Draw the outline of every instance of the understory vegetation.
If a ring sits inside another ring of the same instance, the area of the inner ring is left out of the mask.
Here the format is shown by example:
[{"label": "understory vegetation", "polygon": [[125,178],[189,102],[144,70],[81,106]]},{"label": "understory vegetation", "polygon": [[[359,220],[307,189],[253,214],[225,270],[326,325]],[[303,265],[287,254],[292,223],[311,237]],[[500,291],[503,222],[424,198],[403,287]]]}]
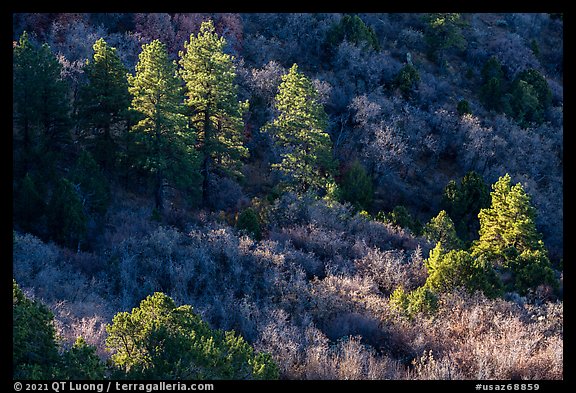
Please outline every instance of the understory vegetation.
[{"label": "understory vegetation", "polygon": [[493,379],[563,380],[563,14],[57,14],[17,13],[13,15],[13,373],[15,379]]}]

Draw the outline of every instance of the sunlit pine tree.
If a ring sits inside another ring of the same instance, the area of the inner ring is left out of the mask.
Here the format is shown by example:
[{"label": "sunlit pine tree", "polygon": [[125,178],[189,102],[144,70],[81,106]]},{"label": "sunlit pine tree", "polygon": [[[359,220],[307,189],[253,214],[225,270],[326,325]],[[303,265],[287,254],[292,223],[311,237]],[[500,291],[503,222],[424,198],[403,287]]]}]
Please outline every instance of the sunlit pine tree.
[{"label": "sunlit pine tree", "polygon": [[335,164],[332,154],[332,143],[329,135],[326,131],[328,124],[328,117],[318,97],[318,93],[310,80],[302,73],[298,71],[298,67],[295,63],[286,75],[284,75],[275,99],[275,107],[277,114],[273,120],[264,127],[274,135],[276,145],[280,148],[281,161],[272,166],[283,174],[288,188],[298,193],[303,193],[309,190],[320,191],[325,191],[332,181]]},{"label": "sunlit pine tree", "polygon": [[243,132],[244,128],[243,115],[248,107],[248,101],[242,102],[238,100],[238,87],[235,82],[236,74],[233,56],[226,53],[226,40],[218,35],[211,20],[203,22],[197,35],[191,34],[189,42],[184,42],[184,50],[179,53],[180,72],[185,84],[186,103],[188,111],[189,126],[197,132],[197,149],[201,156],[201,173],[203,177],[202,190],[202,198],[205,206],[210,205],[210,185],[214,174],[224,176],[241,177],[242,159],[248,157],[248,150],[244,145]]},{"label": "sunlit pine tree", "polygon": [[512,186],[510,174],[506,174],[492,185],[491,204],[489,208],[481,209],[478,216],[480,221],[479,239],[472,244],[471,250],[474,257],[484,258],[503,273],[508,290],[515,290],[522,293],[529,289],[541,284],[548,284],[555,285],[554,276],[541,235],[536,229],[535,220],[536,209],[532,206],[530,197],[524,190],[520,182]]},{"label": "sunlit pine tree", "polygon": [[170,183],[185,187],[193,187],[197,179],[197,155],[194,148],[195,136],[188,124],[184,111],[182,81],[177,71],[177,64],[170,60],[165,45],[157,39],[143,46],[136,69],[136,74],[128,77],[129,90],[133,97],[131,106],[140,116],[138,121],[132,128],[132,132],[136,133],[139,150],[137,162],[154,176],[155,207],[159,213],[164,210],[165,188]]}]

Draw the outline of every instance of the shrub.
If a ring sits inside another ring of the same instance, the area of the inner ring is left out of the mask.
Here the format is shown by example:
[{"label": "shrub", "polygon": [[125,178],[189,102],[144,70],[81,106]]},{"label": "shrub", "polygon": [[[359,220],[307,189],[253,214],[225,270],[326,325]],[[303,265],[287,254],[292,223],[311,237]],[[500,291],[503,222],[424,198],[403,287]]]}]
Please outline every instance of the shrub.
[{"label": "shrub", "polygon": [[315,380],[382,379],[398,379],[401,366],[398,362],[384,355],[377,353],[374,348],[364,343],[362,336],[349,336],[341,337],[333,343],[311,322],[306,321],[301,325],[294,325],[294,319],[290,318],[283,310],[273,310],[268,317],[269,322],[264,328],[258,341],[258,346],[265,350],[270,351],[278,361],[282,379]]},{"label": "shrub", "polygon": [[15,233],[12,252],[13,258],[13,271],[15,279],[23,286],[28,287],[37,283],[37,275],[48,266],[57,266],[61,257],[61,251],[59,247],[52,243],[43,243],[40,239],[33,235],[29,234],[23,234]]},{"label": "shrub", "polygon": [[228,211],[238,209],[246,205],[249,201],[245,195],[240,184],[231,178],[225,177],[221,177],[217,175],[213,175],[210,180],[210,184],[209,185],[211,198],[209,202],[209,207],[215,210],[221,210]]},{"label": "shrub", "polygon": [[389,223],[392,225],[408,229],[417,235],[421,232],[421,226],[420,222],[416,219],[414,219],[406,207],[401,205],[397,205],[392,211],[388,213],[380,212],[376,215],[376,219],[382,222]]},{"label": "shrub", "polygon": [[414,289],[423,284],[421,260],[410,260],[405,254],[403,250],[394,250],[382,251],[375,247],[368,250],[366,254],[355,261],[355,266],[359,273],[372,279],[377,286],[381,293],[387,295],[393,292],[395,288],[402,286],[407,289]]},{"label": "shrub", "polygon": [[438,303],[438,295],[427,287],[423,286],[407,293],[406,293],[402,287],[398,287],[391,295],[389,299],[391,306],[402,314],[410,318],[414,318],[418,313],[428,314],[432,314],[436,312],[439,306]]},{"label": "shrub", "polygon": [[461,116],[465,114],[471,114],[471,108],[469,102],[466,100],[463,99],[459,101],[457,105],[457,113]]},{"label": "shrub", "polygon": [[407,310],[409,304],[406,291],[401,287],[397,287],[390,296],[389,301],[390,305],[395,309],[401,312]]},{"label": "shrub", "polygon": [[479,292],[471,294],[461,290],[453,293],[441,295],[441,305],[434,320],[418,319],[410,327],[402,326],[406,330],[414,328],[426,335],[416,335],[404,344],[425,341],[424,348],[415,347],[416,354],[432,349],[437,363],[428,362],[429,370],[421,377],[447,378],[446,366],[450,366],[450,378],[455,379],[534,379],[546,380],[563,378],[563,320],[561,303],[548,303],[540,305],[522,304],[501,299],[488,299]]},{"label": "shrub", "polygon": [[412,28],[414,27],[408,26],[410,27],[405,28],[400,32],[399,37],[399,41],[403,43],[408,49],[415,50],[419,52],[423,52],[424,38],[424,34],[419,30]]},{"label": "shrub", "polygon": [[452,369],[454,366],[450,359],[443,358],[437,359],[434,355],[432,350],[427,351],[429,352],[424,351],[423,355],[417,358],[412,361],[413,369],[409,371],[410,379],[421,380],[439,380],[452,379]]},{"label": "shrub", "polygon": [[341,194],[343,200],[351,203],[357,210],[366,210],[370,209],[373,197],[373,189],[372,180],[361,163],[356,159],[345,173],[340,184]]},{"label": "shrub", "polygon": [[420,80],[420,76],[416,68],[410,64],[407,64],[403,67],[402,67],[394,79],[393,86],[399,89],[402,94],[405,98],[409,97],[415,89],[417,85]]},{"label": "shrub", "polygon": [[236,224],[236,228],[241,231],[245,231],[255,238],[257,240],[261,240],[262,234],[260,223],[258,216],[254,209],[250,208],[246,208],[246,209],[242,211],[238,217]]}]

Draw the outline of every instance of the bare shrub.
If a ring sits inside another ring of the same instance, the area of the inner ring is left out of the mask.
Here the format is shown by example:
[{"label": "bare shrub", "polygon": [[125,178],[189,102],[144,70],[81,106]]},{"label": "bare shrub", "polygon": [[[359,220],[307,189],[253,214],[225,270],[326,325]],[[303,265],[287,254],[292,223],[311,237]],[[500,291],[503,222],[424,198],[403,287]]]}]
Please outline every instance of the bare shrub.
[{"label": "bare shrub", "polygon": [[[455,293],[442,296],[441,300],[442,306],[437,316],[432,320],[421,319],[417,322],[419,326],[417,330],[433,332],[428,338],[424,349],[413,363],[419,366],[406,376],[412,378],[493,379],[563,379],[562,353],[563,345],[561,324],[562,318],[558,306],[543,307],[539,312],[549,312],[533,318],[529,317],[536,311],[531,307],[524,307],[502,299],[490,300],[480,294],[470,295],[463,293]],[[410,339],[415,343],[419,340],[417,334]],[[554,322],[545,322],[549,318]]]},{"label": "bare shrub", "polygon": [[[306,379],[498,379],[502,378],[559,379],[563,378],[563,303],[552,303],[544,299],[490,300],[480,294],[456,293],[441,295],[439,313],[429,316],[417,315],[412,319],[401,318],[390,310],[387,296],[397,285],[415,289],[425,278],[422,250],[418,239],[410,235],[392,232],[390,227],[355,216],[324,217],[317,216],[313,222],[292,227],[294,231],[313,230],[309,238],[290,231],[282,232],[286,238],[256,242],[222,223],[208,222],[185,233],[173,228],[160,226],[145,236],[129,236],[106,251],[106,263],[95,254],[73,255],[28,235],[15,234],[14,252],[15,273],[28,283],[24,288],[33,295],[47,302],[54,311],[59,334],[64,344],[69,346],[79,334],[96,346],[100,355],[106,358],[104,324],[110,321],[114,312],[128,310],[153,291],[165,291],[180,303],[189,304],[215,328],[234,329],[263,350],[269,351],[280,366],[283,378]],[[311,209],[324,210],[321,204],[307,208],[304,222],[310,219]],[[92,273],[86,265],[92,262],[102,265]],[[393,249],[412,242],[414,248]],[[302,249],[294,248],[293,239],[300,241]],[[348,224],[350,231],[338,232]],[[389,246],[381,248],[371,243]]]},{"label": "bare shrub", "polygon": [[333,202],[329,203],[323,200],[315,200],[309,197],[299,198],[293,194],[287,193],[277,201],[271,210],[270,219],[272,229],[270,233],[270,238],[276,241],[284,242],[289,241],[296,247],[308,252],[312,252],[324,260],[330,260],[331,265],[336,266],[336,262],[340,261],[339,269],[349,270],[353,267],[351,260],[363,257],[373,246],[384,250],[397,249],[415,250],[419,245],[427,252],[427,242],[423,239],[417,238],[407,230],[374,220],[368,220],[361,216],[352,212],[350,205]]},{"label": "bare shrub", "polygon": [[[313,253],[322,260],[326,260],[332,258],[336,255],[345,255],[349,244],[346,240],[344,232],[338,232],[321,228],[313,224],[309,224],[305,226],[296,226],[282,229],[281,234],[285,235],[284,238],[291,241],[294,247]],[[279,240],[274,233],[270,235],[272,240]]]},{"label": "bare shrub", "polygon": [[281,309],[275,309],[270,314],[269,321],[263,328],[260,333],[258,340],[255,344],[255,349],[261,351],[265,351],[271,354],[280,368],[280,377],[290,379],[302,379],[305,371],[306,348],[311,346],[322,347],[327,345],[327,339],[318,331],[310,325],[310,329],[298,327],[291,322],[289,314],[285,311]]},{"label": "bare shrub", "polygon": [[331,345],[325,335],[309,322],[300,327],[295,326],[289,322],[287,313],[277,309],[273,314],[269,324],[264,328],[255,346],[258,350],[270,352],[281,369],[281,378],[298,379],[397,379],[400,368],[398,363],[388,357],[379,355],[370,347],[361,343],[361,338],[352,336],[346,337]]},{"label": "bare shrub", "polygon": [[144,236],[154,230],[159,224],[151,219],[152,211],[152,205],[144,198],[134,194],[119,190],[114,190],[111,205],[107,212],[105,225],[106,230],[102,238],[102,244],[99,248],[107,248],[111,245],[116,245],[128,238],[133,237]]},{"label": "bare shrub", "polygon": [[401,286],[408,290],[412,290],[421,285],[425,280],[424,266],[421,259],[415,258],[409,259],[405,254],[404,250],[395,250],[381,251],[376,248],[372,248],[366,255],[361,258],[356,260],[355,264],[359,272],[371,278],[383,294],[387,296],[391,294],[395,289]]},{"label": "bare shrub", "polygon": [[97,275],[107,269],[107,264],[104,257],[95,253],[89,252],[82,252],[80,253],[74,252],[68,249],[63,249],[62,252],[66,264],[70,264],[72,269],[88,277],[92,277]]},{"label": "bare shrub", "polygon": [[212,208],[216,210],[231,211],[237,211],[249,204],[249,199],[244,194],[240,185],[235,181],[229,178],[215,176],[211,179],[210,188],[211,196],[210,203]]},{"label": "bare shrub", "polygon": [[43,242],[38,238],[30,234],[23,234],[15,233],[13,245],[13,272],[15,280],[22,286],[33,286],[38,273],[46,267],[57,265],[60,257],[60,248],[52,243],[47,244]]},{"label": "bare shrub", "polygon": [[353,276],[339,275],[330,275],[322,280],[314,280],[311,291],[312,305],[310,312],[317,326],[332,340],[351,335],[361,335],[365,341],[374,345],[380,345],[388,334],[383,328],[381,316],[386,315],[387,311],[386,300],[380,296],[376,285],[369,277],[357,275]]},{"label": "bare shrub", "polygon": [[[323,278],[326,274],[326,264],[321,260],[314,254],[310,252],[304,252],[299,250],[293,249],[290,247],[286,247],[285,252],[286,260],[291,262],[298,266],[300,266],[306,274],[306,278],[310,279],[317,277]],[[332,257],[336,258],[336,254]]]},{"label": "bare shrub", "polygon": [[373,379],[395,379],[398,369],[397,363],[386,357],[377,356],[374,350],[370,347],[361,343],[361,338],[357,336],[350,336],[341,340],[334,346],[329,351],[327,356],[325,369],[329,374],[324,376],[331,379],[348,380]]},{"label": "bare shrub", "polygon": [[[55,323],[57,330],[58,337],[63,348],[69,349],[78,337],[83,337],[87,343],[96,347],[98,356],[103,359],[107,358],[109,354],[106,350],[105,342],[107,333],[105,327],[111,320],[111,316],[107,315],[92,314],[87,316],[82,316],[77,314],[77,304],[71,305],[63,302],[58,304],[53,308],[55,312]],[[98,307],[99,305],[89,305]]]},{"label": "bare shrub", "polygon": [[424,48],[424,35],[422,31],[413,28],[413,27],[409,26],[409,27],[402,30],[399,35],[399,41],[409,50],[413,50],[422,51]]},{"label": "bare shrub", "polygon": [[14,239],[13,252],[14,277],[30,296],[37,298],[47,305],[53,312],[55,317],[54,321],[60,341],[64,348],[71,346],[79,335],[84,337],[88,343],[96,346],[100,356],[104,358],[106,355],[104,347],[105,333],[104,324],[112,318],[112,312],[107,308],[115,305],[108,297],[108,283],[100,280],[101,274],[95,273],[102,268],[99,256],[89,253],[73,253],[66,249],[60,248],[52,243],[46,244],[29,234],[23,235],[16,234]]},{"label": "bare shrub", "polygon": [[406,377],[407,379],[422,380],[448,380],[455,379],[453,374],[455,366],[451,361],[448,356],[438,359],[435,358],[432,350],[426,352],[426,351],[412,362],[413,369],[407,371]]}]

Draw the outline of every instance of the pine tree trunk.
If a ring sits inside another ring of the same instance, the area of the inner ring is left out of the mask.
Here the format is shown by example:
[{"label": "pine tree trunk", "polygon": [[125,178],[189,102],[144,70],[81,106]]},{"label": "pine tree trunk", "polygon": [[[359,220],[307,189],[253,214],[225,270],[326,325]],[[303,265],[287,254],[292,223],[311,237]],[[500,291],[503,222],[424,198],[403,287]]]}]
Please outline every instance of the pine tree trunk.
[{"label": "pine tree trunk", "polygon": [[209,206],[210,199],[209,192],[209,163],[208,154],[206,154],[203,161],[201,172],[203,176],[202,191],[202,196],[203,206],[207,207],[208,206]]},{"label": "pine tree trunk", "polygon": [[163,214],[164,210],[164,180],[163,175],[161,171],[158,171],[156,175],[156,181],[155,202],[155,206],[159,214]]},{"label": "pine tree trunk", "polygon": [[102,159],[103,169],[107,174],[111,173],[113,161],[115,157],[116,152],[113,146],[114,141],[111,136],[110,123],[106,123],[104,127],[103,140],[103,149],[105,154],[103,154]]},{"label": "pine tree trunk", "polygon": [[30,134],[30,130],[28,118],[26,118],[24,124],[24,136],[23,145],[24,143],[23,149],[24,153],[23,162],[23,174],[25,175],[30,170],[31,150],[32,152],[31,144],[32,146]]},{"label": "pine tree trunk", "polygon": [[[159,214],[162,215],[164,212],[164,197],[163,193],[164,181],[164,172],[162,168],[158,166],[156,174],[155,206]],[[155,153],[159,163],[163,153],[162,148],[163,144],[161,140],[162,136],[161,131],[161,126],[159,112],[160,109],[156,108],[155,129],[155,137],[154,141],[155,147]],[[160,97],[156,97],[156,103],[160,102]]]},{"label": "pine tree trunk", "polygon": [[210,119],[209,112],[207,109],[204,114],[204,144],[203,148],[204,152],[202,165],[201,172],[203,177],[202,190],[202,196],[203,206],[208,207],[210,206],[210,197],[209,193],[210,179],[210,162],[211,158],[210,145],[209,141],[211,137],[210,132]]}]

